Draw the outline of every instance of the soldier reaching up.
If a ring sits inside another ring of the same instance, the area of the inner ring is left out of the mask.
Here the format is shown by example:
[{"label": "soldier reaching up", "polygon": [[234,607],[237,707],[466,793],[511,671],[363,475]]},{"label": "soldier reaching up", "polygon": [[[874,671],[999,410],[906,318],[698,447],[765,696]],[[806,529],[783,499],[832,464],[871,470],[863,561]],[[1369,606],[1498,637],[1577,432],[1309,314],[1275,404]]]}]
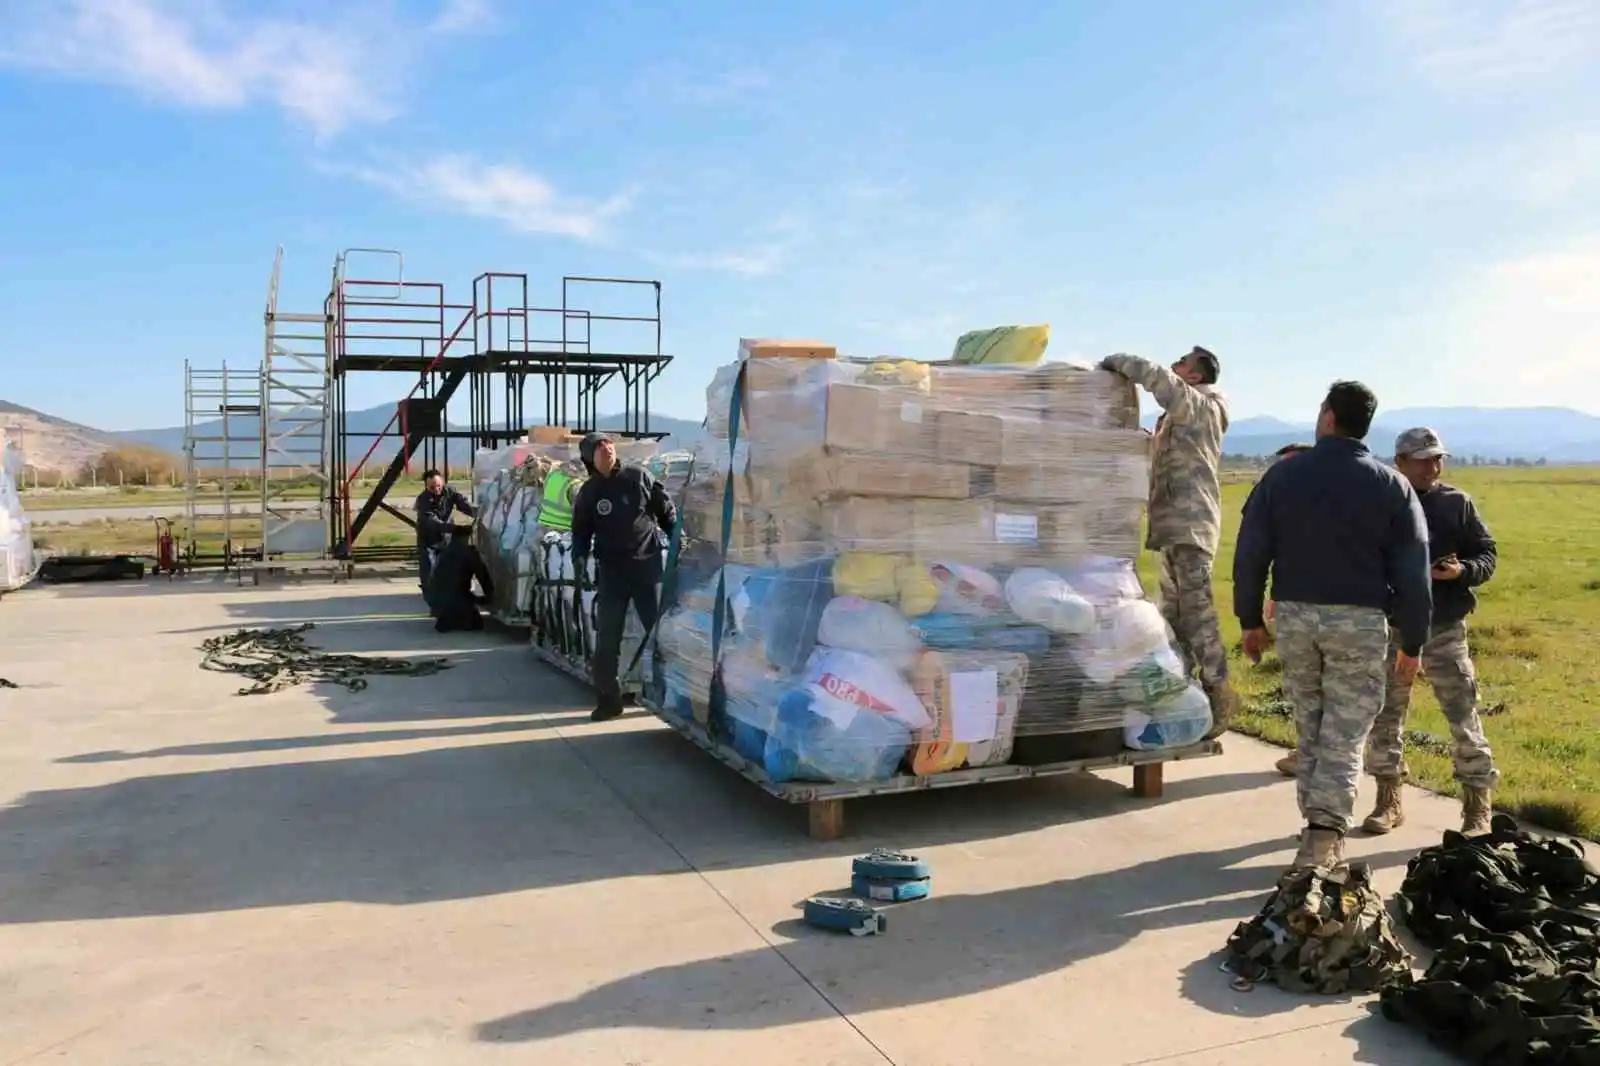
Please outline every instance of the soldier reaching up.
[{"label": "soldier reaching up", "polygon": [[1207,738],[1218,736],[1229,727],[1238,702],[1229,680],[1227,659],[1214,602],[1213,563],[1220,538],[1221,510],[1219,470],[1224,436],[1229,420],[1225,398],[1216,387],[1221,363],[1213,352],[1197,347],[1167,368],[1135,356],[1120,354],[1107,357],[1100,366],[1122,375],[1149,390],[1163,411],[1154,431],[1147,546],[1161,554],[1160,600],[1162,612],[1175,634],[1187,674],[1197,671],[1210,701],[1214,724]]}]

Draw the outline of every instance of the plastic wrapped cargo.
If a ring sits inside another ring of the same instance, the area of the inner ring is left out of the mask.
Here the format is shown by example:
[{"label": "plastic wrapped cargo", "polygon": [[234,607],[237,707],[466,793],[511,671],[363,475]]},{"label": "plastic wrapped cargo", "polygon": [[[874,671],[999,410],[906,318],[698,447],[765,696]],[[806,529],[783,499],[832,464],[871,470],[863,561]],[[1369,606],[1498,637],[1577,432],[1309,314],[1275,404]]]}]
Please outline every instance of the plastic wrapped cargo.
[{"label": "plastic wrapped cargo", "polygon": [[[496,585],[489,613],[507,625],[529,627],[531,641],[542,654],[575,673],[586,677],[595,631],[593,563],[581,579],[574,571],[571,550],[571,506],[587,474],[578,453],[579,435],[541,429],[526,440],[504,448],[479,452],[474,461],[475,498],[479,509],[476,542]],[[617,439],[618,459],[646,466],[676,495],[689,479],[694,458],[688,453],[659,454],[654,441]],[[622,649],[623,664],[630,662],[646,635],[630,611]],[[643,656],[634,681],[649,667],[649,656]]]},{"label": "plastic wrapped cargo", "polygon": [[695,475],[681,497],[684,535],[678,596],[662,622],[655,679],[662,712],[692,719],[776,780],[870,781],[1019,762],[1036,764],[1193,745],[1211,726],[1209,703],[1187,671],[1161,612],[1145,595],[1136,572],[1149,479],[1149,436],[1139,428],[1135,387],[1120,375],[1079,364],[985,365],[840,358],[824,345],[746,342],[737,361],[716,371],[707,393],[707,440],[696,453]]},{"label": "plastic wrapped cargo", "polygon": [[35,554],[30,521],[24,511],[18,489],[18,478],[23,474],[24,462],[20,451],[8,442],[4,430],[0,430],[0,591],[11,591],[27,583],[36,571]]}]

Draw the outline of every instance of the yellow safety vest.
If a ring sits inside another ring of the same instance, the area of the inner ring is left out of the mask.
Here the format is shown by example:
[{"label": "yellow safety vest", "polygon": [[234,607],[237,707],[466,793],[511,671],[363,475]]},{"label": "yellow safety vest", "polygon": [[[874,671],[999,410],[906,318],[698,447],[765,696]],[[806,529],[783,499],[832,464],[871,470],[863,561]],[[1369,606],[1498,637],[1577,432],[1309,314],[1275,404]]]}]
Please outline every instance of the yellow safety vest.
[{"label": "yellow safety vest", "polygon": [[546,479],[539,518],[539,525],[560,531],[571,532],[573,503],[582,481],[562,470],[551,470]]}]

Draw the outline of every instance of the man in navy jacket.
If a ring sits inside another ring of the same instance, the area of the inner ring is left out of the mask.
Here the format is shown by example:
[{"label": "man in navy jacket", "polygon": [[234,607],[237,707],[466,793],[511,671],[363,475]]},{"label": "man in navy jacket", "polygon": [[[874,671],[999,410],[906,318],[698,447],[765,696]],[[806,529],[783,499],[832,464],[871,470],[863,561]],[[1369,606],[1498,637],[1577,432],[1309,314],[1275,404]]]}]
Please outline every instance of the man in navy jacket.
[{"label": "man in navy jacket", "polygon": [[1363,442],[1377,410],[1376,396],[1359,382],[1340,381],[1331,386],[1319,412],[1316,446],[1287,463],[1276,464],[1265,472],[1246,506],[1234,558],[1235,612],[1242,626],[1247,657],[1258,662],[1270,639],[1265,625],[1264,604],[1270,572],[1284,693],[1295,712],[1299,741],[1298,802],[1304,825],[1294,867],[1333,867],[1342,861],[1344,836],[1351,829],[1365,743],[1384,700],[1391,617],[1398,631],[1394,670],[1409,682],[1418,669],[1418,657],[1429,636],[1431,602],[1426,521],[1415,492],[1404,478],[1374,457]]}]

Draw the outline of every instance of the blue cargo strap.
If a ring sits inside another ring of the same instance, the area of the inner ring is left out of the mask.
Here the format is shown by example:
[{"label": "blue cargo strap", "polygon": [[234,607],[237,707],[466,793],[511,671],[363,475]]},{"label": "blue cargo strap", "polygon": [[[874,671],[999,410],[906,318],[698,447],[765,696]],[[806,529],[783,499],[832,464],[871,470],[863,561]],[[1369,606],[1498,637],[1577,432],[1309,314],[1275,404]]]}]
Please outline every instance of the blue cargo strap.
[{"label": "blue cargo strap", "polygon": [[735,498],[733,473],[735,452],[737,447],[748,361],[741,363],[734,383],[729,408],[729,456],[728,473],[725,479],[719,556],[723,564],[719,568],[712,629],[712,683],[714,687],[721,684],[721,665],[720,650],[726,622],[726,556],[731,537],[731,529],[735,507]]}]

